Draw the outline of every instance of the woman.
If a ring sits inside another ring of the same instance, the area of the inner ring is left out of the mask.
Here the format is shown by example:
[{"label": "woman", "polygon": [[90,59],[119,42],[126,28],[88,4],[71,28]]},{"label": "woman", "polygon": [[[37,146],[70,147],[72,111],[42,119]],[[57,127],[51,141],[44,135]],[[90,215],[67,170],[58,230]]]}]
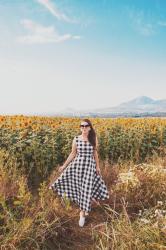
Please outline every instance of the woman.
[{"label": "woman", "polygon": [[109,198],[108,190],[102,178],[99,165],[99,160],[97,151],[98,149],[98,142],[95,131],[90,120],[88,119],[83,119],[80,125],[80,127],[82,134],[74,137],[72,144],[72,150],[69,156],[65,162],[61,167],[60,165],[59,171],[64,171],[60,176],[49,188],[53,190],[58,192],[59,195],[63,197],[65,195],[72,200],[78,204],[80,208],[80,213],[79,226],[83,226],[85,222],[85,217],[91,210],[92,201],[97,202],[96,199],[104,200]]}]

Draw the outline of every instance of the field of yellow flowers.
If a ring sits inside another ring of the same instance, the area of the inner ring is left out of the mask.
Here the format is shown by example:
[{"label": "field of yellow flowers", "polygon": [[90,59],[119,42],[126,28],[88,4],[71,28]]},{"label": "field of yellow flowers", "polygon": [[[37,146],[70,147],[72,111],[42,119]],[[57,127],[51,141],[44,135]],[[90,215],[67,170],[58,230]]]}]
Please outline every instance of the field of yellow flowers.
[{"label": "field of yellow flowers", "polygon": [[68,200],[63,201],[52,193],[52,190],[48,190],[48,185],[57,176],[57,167],[65,161],[70,152],[73,137],[81,132],[79,126],[81,119],[77,118],[26,116],[0,116],[0,243],[0,249],[95,249],[132,250],[136,249],[147,250],[166,249],[166,141],[166,119],[158,118],[90,118],[98,137],[99,145],[99,157],[102,174],[110,191],[110,199],[107,204],[103,203],[98,207],[94,207],[91,217],[87,219],[87,225],[83,229],[78,228],[78,207]]}]

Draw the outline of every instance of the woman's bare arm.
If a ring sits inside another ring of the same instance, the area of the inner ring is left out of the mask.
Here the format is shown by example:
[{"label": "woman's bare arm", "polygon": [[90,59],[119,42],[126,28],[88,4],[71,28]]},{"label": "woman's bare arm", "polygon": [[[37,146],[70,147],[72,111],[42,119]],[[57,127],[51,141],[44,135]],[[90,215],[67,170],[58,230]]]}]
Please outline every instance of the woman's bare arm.
[{"label": "woman's bare arm", "polygon": [[96,136],[96,149],[94,149],[94,156],[96,163],[96,168],[99,169],[100,169],[99,165],[99,161],[98,152],[97,153],[98,149],[98,140]]},{"label": "woman's bare arm", "polygon": [[72,144],[72,150],[64,164],[63,163],[64,168],[68,166],[68,165],[75,157],[77,153],[77,149],[75,139],[74,137]]}]

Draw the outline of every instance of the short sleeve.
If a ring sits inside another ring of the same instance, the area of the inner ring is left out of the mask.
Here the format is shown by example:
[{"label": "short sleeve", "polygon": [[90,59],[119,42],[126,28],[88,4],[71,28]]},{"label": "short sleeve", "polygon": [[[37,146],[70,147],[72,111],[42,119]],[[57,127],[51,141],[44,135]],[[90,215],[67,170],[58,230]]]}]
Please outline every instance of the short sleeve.
[{"label": "short sleeve", "polygon": [[73,144],[76,144],[76,135],[73,139]]}]

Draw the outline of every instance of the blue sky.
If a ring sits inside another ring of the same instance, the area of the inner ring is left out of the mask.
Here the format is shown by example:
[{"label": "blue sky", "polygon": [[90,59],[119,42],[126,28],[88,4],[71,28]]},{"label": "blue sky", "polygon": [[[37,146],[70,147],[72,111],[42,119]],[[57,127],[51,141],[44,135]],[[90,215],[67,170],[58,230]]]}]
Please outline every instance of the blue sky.
[{"label": "blue sky", "polygon": [[0,99],[0,114],[32,114],[53,113],[67,108],[82,109],[89,109],[115,106],[138,96],[145,95],[155,99],[165,99],[166,89],[166,0],[160,0],[83,0],[30,0],[26,1],[20,0],[0,0],[0,82],[1,86]]}]

